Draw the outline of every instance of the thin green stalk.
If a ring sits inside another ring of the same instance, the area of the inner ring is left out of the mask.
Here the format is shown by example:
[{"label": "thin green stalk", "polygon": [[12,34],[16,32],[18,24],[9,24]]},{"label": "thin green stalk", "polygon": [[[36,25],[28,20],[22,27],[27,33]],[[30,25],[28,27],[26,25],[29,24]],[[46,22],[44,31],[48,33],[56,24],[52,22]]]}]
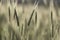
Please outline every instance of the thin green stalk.
[{"label": "thin green stalk", "polygon": [[35,14],[35,25],[37,22],[37,11]]},{"label": "thin green stalk", "polygon": [[52,30],[52,37],[54,37],[54,29],[53,18],[53,13],[51,11],[51,18]]}]

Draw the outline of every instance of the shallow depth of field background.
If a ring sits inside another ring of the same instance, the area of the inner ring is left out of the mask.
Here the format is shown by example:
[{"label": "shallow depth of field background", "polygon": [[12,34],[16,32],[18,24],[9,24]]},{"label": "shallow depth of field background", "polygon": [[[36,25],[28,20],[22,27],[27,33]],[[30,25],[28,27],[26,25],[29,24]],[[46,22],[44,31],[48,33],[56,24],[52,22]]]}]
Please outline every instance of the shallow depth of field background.
[{"label": "shallow depth of field background", "polygon": [[[0,0],[0,40],[60,40],[60,6],[59,3],[60,5],[60,0],[14,0],[16,1],[12,0]],[[18,26],[16,17],[14,17],[14,15],[15,11],[14,11],[16,8],[16,13],[18,18],[19,24],[19,26]],[[30,18],[32,18],[30,22],[29,23]],[[9,9],[10,7],[10,11],[9,13]],[[10,12],[10,17],[9,15]]]}]

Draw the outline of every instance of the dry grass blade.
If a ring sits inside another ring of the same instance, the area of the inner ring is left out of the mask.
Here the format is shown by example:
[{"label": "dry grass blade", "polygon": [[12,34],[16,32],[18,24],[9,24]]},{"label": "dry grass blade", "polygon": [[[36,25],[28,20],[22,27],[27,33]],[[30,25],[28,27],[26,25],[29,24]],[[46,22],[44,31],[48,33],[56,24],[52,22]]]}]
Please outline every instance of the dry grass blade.
[{"label": "dry grass blade", "polygon": [[24,0],[22,0],[22,13],[24,13]]},{"label": "dry grass blade", "polygon": [[38,0],[36,0],[34,4],[34,7],[36,5],[37,1]]},{"label": "dry grass blade", "polygon": [[38,6],[39,2],[36,2],[34,5],[33,9],[36,9]]},{"label": "dry grass blade", "polygon": [[23,25],[22,23],[21,34],[22,36],[23,34]]},{"label": "dry grass blade", "polygon": [[11,35],[11,39],[12,39],[12,36],[15,35],[16,35],[16,37],[20,40],[21,40],[21,36],[20,33],[17,28],[15,28],[12,26],[9,27],[9,28],[12,34],[13,33],[15,34]]},{"label": "dry grass blade", "polygon": [[12,40],[14,40],[14,32],[12,32],[13,36],[12,34]]},{"label": "dry grass blade", "polygon": [[25,33],[28,31],[27,28],[28,30],[27,26],[28,28],[27,23],[27,19],[25,19],[25,32],[23,33],[27,34]]}]

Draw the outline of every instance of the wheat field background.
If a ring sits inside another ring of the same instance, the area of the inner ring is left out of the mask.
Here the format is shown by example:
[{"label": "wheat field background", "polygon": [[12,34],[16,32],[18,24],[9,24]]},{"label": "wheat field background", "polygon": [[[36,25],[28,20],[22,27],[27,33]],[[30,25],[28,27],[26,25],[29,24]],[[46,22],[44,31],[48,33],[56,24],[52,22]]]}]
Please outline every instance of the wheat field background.
[{"label": "wheat field background", "polygon": [[54,4],[57,6],[54,6],[53,0],[50,0],[50,3],[48,7],[45,3],[45,5],[38,5],[38,1],[35,5],[33,4],[29,4],[31,3],[25,4],[24,3],[17,5],[16,3],[15,6],[13,2],[12,4],[14,5],[11,5],[8,1],[8,0],[7,1],[7,3],[3,4],[0,2],[0,40],[60,40],[60,11],[59,13],[60,10],[57,4]]}]

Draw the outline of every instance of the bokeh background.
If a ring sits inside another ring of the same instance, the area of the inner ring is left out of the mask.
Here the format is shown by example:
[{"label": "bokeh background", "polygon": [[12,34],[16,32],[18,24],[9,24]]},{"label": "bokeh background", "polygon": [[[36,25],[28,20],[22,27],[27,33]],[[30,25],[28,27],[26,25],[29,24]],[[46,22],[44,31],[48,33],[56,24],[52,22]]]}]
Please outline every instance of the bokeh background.
[{"label": "bokeh background", "polygon": [[60,0],[0,0],[0,40],[60,40]]}]

